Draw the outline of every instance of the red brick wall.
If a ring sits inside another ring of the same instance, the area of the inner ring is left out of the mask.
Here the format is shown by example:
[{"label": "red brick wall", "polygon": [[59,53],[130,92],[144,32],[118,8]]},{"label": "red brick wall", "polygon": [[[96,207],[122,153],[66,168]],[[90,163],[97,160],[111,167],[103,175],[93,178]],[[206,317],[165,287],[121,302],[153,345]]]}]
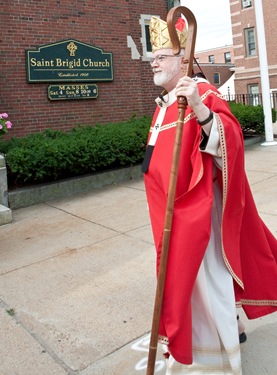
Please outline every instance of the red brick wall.
[{"label": "red brick wall", "polygon": [[[252,6],[248,8],[242,9],[241,1],[237,2],[230,0],[230,5],[234,52],[235,74],[235,86],[236,94],[247,94],[248,90],[248,85],[254,84],[259,86],[259,91],[261,94],[260,62],[259,63],[258,46],[255,10],[255,2],[252,0]],[[263,8],[265,33],[267,52],[268,68],[270,85],[270,89],[277,89],[277,49],[276,26],[276,20],[277,4],[276,0],[263,0]],[[257,55],[248,57],[246,55],[244,32],[245,28],[255,27],[256,39]]]},{"label": "red brick wall", "polygon": [[199,64],[205,63],[203,64],[209,63],[209,56],[212,55],[214,56],[214,63],[225,63],[225,53],[229,52],[231,56],[231,61],[232,65],[234,61],[234,56],[233,45],[227,45],[229,46],[225,46],[211,49],[207,50],[200,51],[196,53],[195,52],[195,56],[198,60]]},{"label": "red brick wall", "polygon": [[[132,115],[152,114],[155,106],[153,101],[160,89],[154,87],[151,69],[148,62],[131,58],[131,50],[127,46],[127,34],[132,37],[142,56],[140,14],[158,14],[165,20],[167,12],[167,1],[163,0],[152,2],[148,0],[135,1],[131,0],[116,0],[95,1],[78,0],[74,1],[62,0],[14,0],[12,1],[0,1],[1,37],[1,63],[0,78],[1,92],[0,100],[1,112],[7,112],[13,124],[12,135],[19,136],[49,128],[67,130],[79,124],[91,124],[113,122],[129,119]],[[39,46],[70,38],[98,47],[113,54],[114,82],[96,82],[99,93],[98,99],[49,101],[47,93],[48,83],[27,83],[26,74],[25,49],[34,49]]]}]

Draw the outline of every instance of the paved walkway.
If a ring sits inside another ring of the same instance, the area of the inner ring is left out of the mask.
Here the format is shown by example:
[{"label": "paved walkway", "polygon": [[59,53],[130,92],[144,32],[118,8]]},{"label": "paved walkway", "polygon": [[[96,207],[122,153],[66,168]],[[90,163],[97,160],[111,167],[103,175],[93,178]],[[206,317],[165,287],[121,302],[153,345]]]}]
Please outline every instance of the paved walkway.
[{"label": "paved walkway", "polygon": [[[148,333],[151,327],[155,279],[155,256],[146,203],[143,181],[139,179],[72,198],[47,202],[13,212],[14,222],[0,228],[1,243],[0,256],[0,319],[1,329],[0,352],[0,375],[123,375],[144,374],[147,359]],[[262,146],[258,144],[246,148],[246,169],[260,214],[271,230],[276,236],[277,220],[277,146]],[[254,321],[245,320],[248,338],[242,349],[244,375],[277,375],[276,341],[277,337],[277,313]],[[156,374],[165,375],[163,358],[159,351],[157,358]]]}]

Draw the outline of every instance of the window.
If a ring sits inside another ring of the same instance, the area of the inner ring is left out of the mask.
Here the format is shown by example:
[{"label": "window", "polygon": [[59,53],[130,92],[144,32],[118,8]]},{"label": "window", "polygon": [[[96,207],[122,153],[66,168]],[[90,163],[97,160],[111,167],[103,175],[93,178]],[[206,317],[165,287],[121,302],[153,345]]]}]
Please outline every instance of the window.
[{"label": "window", "polygon": [[152,52],[152,48],[150,40],[150,37],[149,24],[145,24],[145,28],[146,44],[146,51],[148,52]]},{"label": "window", "polygon": [[208,60],[209,58],[209,63],[213,63],[212,64],[215,62],[214,55],[209,55]]},{"label": "window", "polygon": [[149,26],[152,15],[141,15],[140,22],[142,34],[141,41],[143,49],[143,55],[142,59],[147,60],[152,57],[152,47],[150,41],[150,39]]},{"label": "window", "polygon": [[252,56],[256,56],[256,48],[255,33],[255,29],[253,28],[248,28],[250,29],[245,29],[245,37],[246,55],[247,57]]},{"label": "window", "polygon": [[229,52],[225,52],[224,55],[225,63],[230,63],[231,61],[231,53]]},{"label": "window", "polygon": [[220,83],[220,73],[215,72],[214,75],[214,84],[215,84],[219,85]]},{"label": "window", "polygon": [[168,10],[169,10],[173,7],[180,6],[180,0],[168,0]]},{"label": "window", "polygon": [[251,84],[247,86],[249,97],[249,105],[251,105],[255,106],[259,105],[259,89],[258,84]]},{"label": "window", "polygon": [[243,10],[245,8],[251,7],[252,5],[252,1],[250,0],[242,0],[242,6]]}]

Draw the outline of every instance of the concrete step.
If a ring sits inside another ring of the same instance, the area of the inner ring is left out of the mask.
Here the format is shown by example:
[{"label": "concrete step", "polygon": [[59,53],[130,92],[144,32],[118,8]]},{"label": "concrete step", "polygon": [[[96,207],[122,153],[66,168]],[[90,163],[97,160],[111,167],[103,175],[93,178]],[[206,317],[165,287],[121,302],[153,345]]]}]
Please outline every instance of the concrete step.
[{"label": "concrete step", "polygon": [[0,205],[0,226],[3,225],[11,223],[13,220],[12,216],[12,212],[9,208],[2,205]]}]

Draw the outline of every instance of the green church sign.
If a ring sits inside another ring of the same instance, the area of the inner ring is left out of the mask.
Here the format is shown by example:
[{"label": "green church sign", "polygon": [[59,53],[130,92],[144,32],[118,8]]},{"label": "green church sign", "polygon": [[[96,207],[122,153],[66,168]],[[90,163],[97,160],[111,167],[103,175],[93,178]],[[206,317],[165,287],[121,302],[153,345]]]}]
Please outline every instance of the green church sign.
[{"label": "green church sign", "polygon": [[113,67],[112,54],[103,52],[100,48],[72,39],[69,39],[38,47],[36,50],[26,50],[26,60],[27,80],[29,83],[36,82],[84,82],[113,81]]}]

